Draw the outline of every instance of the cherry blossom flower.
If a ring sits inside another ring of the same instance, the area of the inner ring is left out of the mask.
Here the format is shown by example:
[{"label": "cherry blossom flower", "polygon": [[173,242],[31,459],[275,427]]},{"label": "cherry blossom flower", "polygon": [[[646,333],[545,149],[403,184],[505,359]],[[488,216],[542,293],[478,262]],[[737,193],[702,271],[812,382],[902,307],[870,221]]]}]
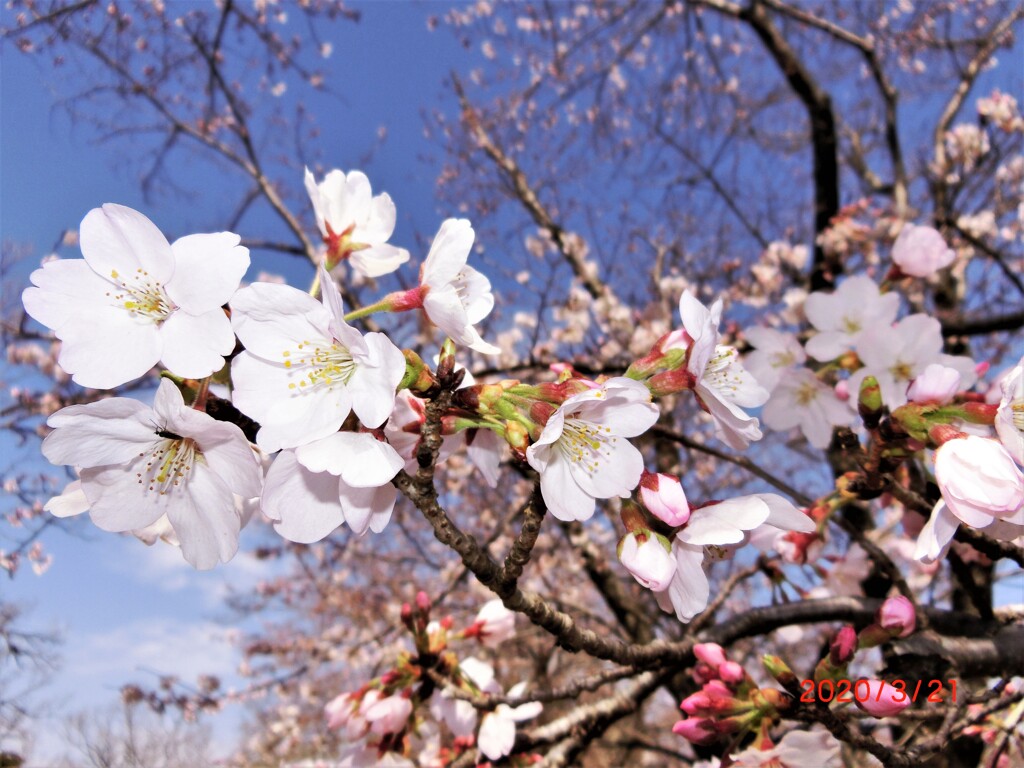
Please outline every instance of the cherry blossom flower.
[{"label": "cherry blossom flower", "polygon": [[151,408],[130,398],[114,398],[83,405],[69,406],[52,415],[47,423],[55,430],[43,440],[42,452],[53,463],[80,466],[81,489],[87,499],[91,520],[102,529],[115,532],[143,529],[166,515],[186,560],[198,569],[210,569],[219,561],[227,561],[236,553],[241,522],[233,493],[246,499],[260,495],[261,467],[240,428],[185,406],[180,392],[169,380],[162,380]]},{"label": "cherry blossom flower", "polygon": [[389,522],[398,493],[390,482],[405,463],[391,446],[368,433],[337,432],[329,436],[292,450],[284,450],[276,458],[267,475],[262,500],[262,510],[274,523],[275,530],[290,542],[309,543],[321,540],[345,522],[359,536],[370,530],[378,534]]},{"label": "cherry blossom flower", "polygon": [[382,333],[361,334],[345,322],[342,299],[336,285],[321,267],[322,303],[302,291],[283,285],[257,283],[240,290],[231,303],[232,323],[245,348],[232,362],[233,402],[241,411],[262,424],[256,442],[265,452],[294,448],[335,433],[353,410],[365,427],[378,428],[394,410],[395,391],[405,372],[405,360],[400,350]]},{"label": "cherry blossom flower", "polygon": [[[509,754],[512,750],[515,740],[516,724],[537,717],[541,712],[543,707],[540,702],[529,702],[513,708],[501,703],[494,710],[483,716],[477,738],[478,746],[481,752],[490,760],[497,760]],[[509,697],[521,696],[527,687],[524,681],[512,687],[508,693]]]},{"label": "cherry blossom flower", "polygon": [[935,477],[949,511],[966,524],[978,528],[984,528],[998,519],[1024,526],[1024,477],[1004,447],[996,440],[970,435],[964,438],[948,440],[935,451]]},{"label": "cherry blossom flower", "polygon": [[378,277],[392,272],[409,260],[409,251],[387,244],[394,230],[396,221],[396,207],[387,192],[372,197],[371,185],[366,175],[359,171],[352,171],[347,174],[339,170],[331,170],[318,185],[308,167],[305,171],[305,186],[312,202],[317,224],[328,247],[328,260],[332,263],[348,258],[355,269],[367,277]]},{"label": "cherry blossom flower", "polygon": [[851,392],[859,391],[860,384],[866,376],[871,375],[878,381],[884,404],[894,409],[906,403],[908,387],[913,380],[919,377],[930,364],[937,363],[957,370],[961,376],[961,386],[968,389],[977,378],[974,361],[967,357],[942,354],[943,340],[939,320],[924,314],[915,314],[904,318],[893,326],[874,325],[859,337],[858,354],[865,366],[850,376],[848,385]]},{"label": "cherry blossom flower", "polygon": [[813,521],[780,496],[773,494],[755,494],[708,505],[692,511],[689,521],[672,542],[672,553],[676,561],[676,569],[667,590],[654,592],[661,610],[675,613],[680,621],[687,622],[706,608],[709,596],[709,583],[703,568],[706,548],[719,554],[725,553],[723,548],[749,541],[749,532],[761,526],[770,527],[774,532],[789,531],[811,532],[815,529]]},{"label": "cherry blossom flower", "polygon": [[485,354],[499,354],[501,349],[483,340],[474,326],[489,314],[494,304],[490,281],[482,274],[467,264],[476,234],[467,219],[447,219],[442,224],[434,239],[421,271],[421,296],[422,306],[430,320],[456,343]]},{"label": "cherry blossom flower", "polygon": [[500,599],[493,599],[484,604],[476,616],[473,634],[481,640],[485,645],[493,647],[515,635],[515,612],[506,608]]},{"label": "cherry blossom flower", "polygon": [[671,546],[667,539],[647,531],[644,542],[639,544],[636,533],[629,533],[621,541],[618,548],[618,556],[623,565],[641,585],[654,591],[662,591],[668,588],[676,569],[676,565],[671,553]]},{"label": "cherry blossom flower", "polygon": [[360,708],[361,714],[369,725],[372,733],[379,735],[398,733],[403,730],[413,710],[413,705],[409,698],[399,695],[392,695],[375,700],[372,704]]},{"label": "cherry blossom flower", "polygon": [[816,292],[809,295],[805,301],[804,309],[807,319],[819,332],[806,343],[807,354],[820,361],[831,361],[849,350],[860,348],[860,339],[863,332],[876,326],[887,328],[894,322],[899,309],[899,295],[894,293],[880,294],[878,286],[867,276],[855,276],[845,279],[833,293]]},{"label": "cherry blossom flower", "polygon": [[1002,380],[1001,387],[1002,396],[1000,400],[995,419],[995,430],[1002,444],[1018,464],[1024,465],[1024,357]]},{"label": "cherry blossom flower", "polygon": [[808,368],[798,368],[787,373],[774,389],[762,413],[763,422],[772,429],[780,431],[798,427],[811,445],[820,449],[827,448],[830,442],[833,427],[850,423],[852,415],[848,407],[836,395],[834,389],[823,382]]},{"label": "cherry blossom flower", "polygon": [[905,275],[917,277],[927,277],[952,264],[955,259],[955,254],[938,231],[931,227],[914,225],[907,222],[902,228],[893,247],[892,256],[893,261]]},{"label": "cherry blossom flower", "polygon": [[235,342],[229,321],[221,307],[232,297],[249,265],[248,249],[239,246],[240,236],[228,232],[188,235],[170,244],[152,222],[142,214],[124,206],[107,204],[88,213],[80,226],[83,259],[53,260],[31,274],[33,286],[25,290],[22,300],[29,315],[52,330],[62,342],[59,363],[80,386],[111,389],[143,375],[159,363],[180,377],[203,378],[221,369]]},{"label": "cherry blossom flower", "polygon": [[625,439],[642,434],[654,424],[658,417],[658,409],[651,401],[650,393],[644,385],[633,380],[620,377],[611,379],[599,387],[582,392],[567,399],[549,418],[538,440],[527,449],[527,461],[541,475],[541,490],[545,503],[556,518],[566,521],[588,519],[593,515],[596,498],[627,497],[638,483],[643,469],[643,459],[639,451]]},{"label": "cherry blossom flower", "polygon": [[719,344],[719,325],[723,303],[719,298],[709,310],[687,290],[680,297],[679,309],[684,331],[666,344],[666,349],[688,348],[687,369],[694,379],[694,392],[702,406],[714,420],[719,437],[734,449],[746,449],[751,441],[759,440],[762,436],[757,420],[741,409],[762,406],[770,395],[744,368],[734,347]]},{"label": "cherry blossom flower", "polygon": [[961,376],[958,370],[932,362],[924,370],[913,382],[907,393],[908,399],[913,402],[923,404],[944,404],[950,402],[960,388]]},{"label": "cherry blossom flower", "polygon": [[805,363],[806,355],[802,346],[794,334],[782,332],[774,329],[761,327],[752,327],[744,330],[744,337],[755,349],[745,356],[743,362],[745,368],[756,379],[758,384],[771,392],[791,367]]}]

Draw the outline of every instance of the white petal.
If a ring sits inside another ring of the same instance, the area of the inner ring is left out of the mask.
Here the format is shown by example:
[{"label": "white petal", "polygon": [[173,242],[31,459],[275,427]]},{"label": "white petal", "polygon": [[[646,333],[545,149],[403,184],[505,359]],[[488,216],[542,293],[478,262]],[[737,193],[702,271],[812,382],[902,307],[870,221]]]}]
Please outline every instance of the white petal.
[{"label": "white petal", "polygon": [[230,301],[232,327],[248,352],[275,362],[283,362],[286,351],[295,356],[297,344],[308,342],[314,344],[325,343],[330,346],[329,334],[330,314],[323,304],[306,293],[290,286],[267,283],[255,283],[238,291]]},{"label": "white petal", "polygon": [[368,433],[338,432],[296,449],[296,460],[312,472],[327,472],[340,477],[349,485],[356,487],[377,487],[389,483],[404,465],[404,461],[393,447]]},{"label": "white petal", "polygon": [[214,421],[197,438],[197,442],[209,466],[233,493],[245,499],[259,496],[263,479],[263,474],[261,465],[240,428],[231,423]]},{"label": "white petal", "polygon": [[80,480],[75,480],[68,484],[64,489],[61,494],[50,499],[44,506],[44,510],[57,517],[63,518],[77,515],[89,511],[89,502],[82,489]]},{"label": "white petal", "polygon": [[63,369],[72,374],[73,381],[81,386],[102,389],[110,389],[140,377],[153,368],[161,358],[162,342],[158,326],[151,322],[137,320],[125,311],[112,308],[99,310],[86,320],[66,324],[57,331],[57,335],[63,342],[58,361]]},{"label": "white petal", "polygon": [[471,442],[467,441],[467,454],[470,460],[480,472],[488,486],[492,488],[496,488],[499,478],[499,473],[505,442],[497,433],[489,429],[476,429]]},{"label": "white petal", "polygon": [[[396,222],[396,207],[390,196],[386,193],[381,193],[373,198],[368,209],[368,215],[365,221],[358,225],[353,235],[353,239],[357,242],[377,245],[386,243],[393,233]],[[409,254],[405,251],[407,260]]]},{"label": "white petal", "polygon": [[275,460],[266,477],[261,504],[262,511],[275,522],[275,530],[286,539],[299,543],[311,543],[324,538],[345,522],[339,498],[339,480],[329,473],[313,473],[297,462],[293,451],[283,451]]},{"label": "white petal", "polygon": [[219,307],[201,315],[191,315],[182,310],[175,311],[160,327],[160,334],[163,347],[161,361],[166,368],[179,376],[197,379],[206,377],[220,370],[225,364],[224,356],[230,354],[236,342],[229,319]]},{"label": "white petal", "polygon": [[947,549],[959,525],[959,521],[947,508],[945,502],[940,499],[935,506],[926,523],[920,531],[915,548],[914,559],[929,563],[933,562],[941,557]]},{"label": "white petal", "polygon": [[183,499],[175,499],[167,508],[168,519],[179,541],[184,558],[197,569],[204,570],[212,568],[219,562],[226,562],[232,558],[237,550],[240,527],[240,519],[230,490],[203,462],[196,462],[184,488],[175,489],[175,495],[184,490],[190,503],[185,503]]},{"label": "white petal", "polygon": [[541,475],[541,488],[542,496],[548,508],[556,519],[565,521],[584,520],[588,519],[594,514],[595,500],[581,489],[569,468],[569,463],[558,453],[554,453]]},{"label": "white petal", "polygon": [[360,488],[348,486],[343,479],[339,484],[339,494],[345,520],[356,535],[362,535],[369,529],[376,533],[381,532],[386,526],[390,519],[397,496],[397,489],[389,484],[378,487],[366,487]]},{"label": "white petal", "polygon": [[682,622],[687,622],[706,608],[710,592],[709,583],[703,569],[703,551],[698,547],[692,547],[675,541],[673,545],[673,552],[676,558],[676,574],[668,591],[668,595],[677,617]]},{"label": "white petal", "polygon": [[33,286],[23,292],[23,302],[26,310],[31,317],[49,328],[56,330],[69,323],[80,323],[98,312],[126,314],[124,309],[114,306],[111,296],[115,287],[112,283],[99,275],[82,259],[63,259],[47,263],[30,275]]},{"label": "white petal", "polygon": [[405,374],[406,362],[403,353],[382,333],[367,333],[364,339],[368,352],[365,359],[357,359],[357,368],[347,385],[352,397],[352,408],[365,427],[376,428],[385,422],[394,409],[396,389]]},{"label": "white petal", "polygon": [[371,278],[382,276],[393,272],[410,259],[409,251],[384,243],[354,252],[348,259],[355,269],[365,276]]},{"label": "white petal", "polygon": [[444,221],[434,239],[422,270],[422,282],[432,288],[439,287],[451,282],[466,264],[476,235],[468,219],[455,219],[451,218]]},{"label": "white petal", "polygon": [[126,463],[135,459],[159,440],[153,411],[140,402],[130,398],[112,398],[87,404],[69,406],[51,415],[47,423],[56,430],[45,438],[42,444],[43,455],[52,463],[89,467]]},{"label": "white petal", "polygon": [[147,485],[138,481],[138,474],[145,470],[147,457],[140,457],[130,464],[87,468],[81,471],[82,488],[90,503],[90,517],[97,526],[106,531],[121,532],[147,527],[164,515],[170,505],[173,494],[161,495],[149,490]]},{"label": "white petal", "polygon": [[502,717],[496,712],[491,712],[483,717],[478,735],[478,746],[481,752],[491,760],[497,760],[511,752],[515,741],[515,724],[513,720]]},{"label": "white petal", "polygon": [[150,280],[162,285],[172,278],[174,271],[174,260],[170,245],[156,226],[146,217],[140,213],[124,206],[109,203],[89,212],[80,224],[80,240],[83,256],[96,273],[104,277],[111,277],[115,272],[119,278],[133,280],[139,269],[147,273]]},{"label": "white petal", "polygon": [[167,294],[177,305],[191,314],[200,315],[227,304],[239,287],[240,282],[250,264],[249,249],[239,245],[240,237],[229,231],[211,234],[195,234],[178,239],[171,247],[175,260],[174,276],[166,284]]},{"label": "white petal", "polygon": [[769,507],[769,514],[764,523],[783,530],[810,533],[817,529],[813,520],[785,499],[777,494],[757,494],[758,498]]}]

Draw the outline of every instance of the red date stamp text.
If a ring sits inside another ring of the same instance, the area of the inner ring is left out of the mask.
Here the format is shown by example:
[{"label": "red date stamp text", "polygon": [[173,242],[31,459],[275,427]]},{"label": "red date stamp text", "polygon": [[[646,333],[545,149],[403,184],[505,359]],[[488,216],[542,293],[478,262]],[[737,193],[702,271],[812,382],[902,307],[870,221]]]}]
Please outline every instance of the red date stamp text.
[{"label": "red date stamp text", "polygon": [[[866,702],[873,698],[880,701],[884,691],[881,686],[872,686],[870,681],[864,678],[853,680],[843,678],[835,681],[827,679],[817,681],[810,679],[800,680],[801,693],[800,701],[806,703],[822,702],[827,703],[834,701],[841,703]],[[908,700],[912,703],[919,701],[930,703],[957,702],[957,679],[937,679],[912,681],[897,679],[888,684],[897,690],[893,697],[898,704]]]}]

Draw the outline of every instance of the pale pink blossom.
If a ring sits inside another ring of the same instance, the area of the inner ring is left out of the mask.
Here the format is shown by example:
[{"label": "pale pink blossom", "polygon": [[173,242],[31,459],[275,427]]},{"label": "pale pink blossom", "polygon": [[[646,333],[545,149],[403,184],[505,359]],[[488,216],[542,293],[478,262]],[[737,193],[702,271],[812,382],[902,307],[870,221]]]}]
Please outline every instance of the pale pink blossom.
[{"label": "pale pink blossom", "polygon": [[770,395],[742,365],[735,347],[719,344],[719,326],[722,309],[722,300],[718,299],[709,310],[687,290],[681,295],[679,309],[683,331],[675,333],[664,349],[682,348],[688,350],[686,366],[694,381],[694,392],[700,404],[713,417],[719,438],[735,449],[741,450],[762,437],[757,418],[748,415],[743,409],[762,406]]},{"label": "pale pink blossom", "polygon": [[788,369],[805,362],[806,355],[802,346],[794,334],[784,332],[769,328],[755,326],[744,330],[744,337],[755,349],[745,356],[743,362],[746,370],[750,372],[761,386],[771,392],[788,373]]},{"label": "pale pink blossom", "polygon": [[797,427],[811,445],[820,449],[827,448],[831,440],[833,427],[850,424],[853,415],[846,404],[838,398],[833,388],[823,382],[809,368],[798,368],[787,372],[777,384],[763,410],[762,417],[765,425],[776,431],[783,431]]},{"label": "pale pink blossom", "polygon": [[344,523],[359,535],[368,531],[381,532],[390,520],[398,492],[390,482],[403,466],[403,460],[391,446],[364,432],[338,432],[293,450],[285,450],[278,455],[267,474],[260,508],[274,523],[275,530],[286,539],[300,543],[320,541]]},{"label": "pale pink blossom", "polygon": [[477,627],[476,635],[488,646],[495,646],[515,635],[515,612],[506,608],[500,599],[494,599],[484,604],[476,616],[475,623]]},{"label": "pale pink blossom", "polygon": [[380,735],[398,733],[404,729],[413,710],[412,701],[407,697],[398,694],[378,699],[367,707],[364,699],[364,705],[360,707],[360,713],[369,724],[371,732]]},{"label": "pale pink blossom", "polygon": [[910,401],[922,404],[944,404],[950,402],[955,394],[960,390],[961,375],[958,370],[936,363],[932,363],[925,367],[921,374],[915,378],[908,391],[907,396]]},{"label": "pale pink blossom", "polygon": [[806,343],[807,354],[820,361],[830,361],[851,350],[859,350],[861,337],[866,330],[877,326],[888,327],[895,319],[899,309],[899,295],[894,293],[881,294],[876,284],[867,276],[859,275],[845,279],[833,293],[816,292],[809,295],[804,305],[804,310],[808,320],[819,332]]},{"label": "pale pink blossom", "polygon": [[984,528],[998,519],[1024,526],[1024,476],[1004,447],[996,440],[970,435],[964,438],[948,440],[935,451],[935,474],[943,499],[951,512],[965,524],[978,528]]},{"label": "pale pink blossom", "polygon": [[[483,717],[477,739],[479,749],[489,760],[497,760],[511,753],[515,740],[516,724],[536,717],[542,712],[542,704],[538,702],[529,702],[513,708],[501,703],[495,709]],[[519,683],[511,688],[507,694],[511,697],[521,696],[525,692],[526,683]]]},{"label": "pale pink blossom", "polygon": [[842,765],[840,753],[840,744],[829,732],[822,730],[808,731],[798,729],[787,732],[777,745],[766,750],[760,750],[753,746],[731,757],[734,768],[838,768]]},{"label": "pale pink blossom", "polygon": [[627,498],[639,482],[643,469],[643,459],[639,451],[625,439],[642,434],[656,422],[659,413],[646,386],[634,380],[620,377],[611,379],[598,388],[588,390],[568,398],[549,418],[538,440],[526,450],[527,460],[540,474],[541,490],[545,503],[556,518],[567,521],[589,519],[593,514],[596,500],[619,496]]},{"label": "pale pink blossom", "polygon": [[892,256],[893,261],[905,275],[917,277],[927,277],[952,264],[955,259],[955,254],[938,231],[931,227],[905,223],[893,247]]}]

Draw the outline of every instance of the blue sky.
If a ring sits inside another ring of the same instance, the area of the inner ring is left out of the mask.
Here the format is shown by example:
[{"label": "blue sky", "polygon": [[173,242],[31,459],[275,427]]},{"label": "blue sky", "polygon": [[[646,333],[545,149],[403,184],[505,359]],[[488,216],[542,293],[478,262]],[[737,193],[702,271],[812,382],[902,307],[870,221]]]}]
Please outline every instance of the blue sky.
[{"label": "blue sky", "polygon": [[[28,607],[32,627],[58,631],[63,639],[61,668],[37,697],[51,712],[36,730],[39,765],[62,748],[62,722],[70,712],[103,707],[117,699],[119,686],[130,681],[154,683],[156,673],[177,674],[188,681],[204,671],[223,675],[238,665],[221,599],[232,589],[245,590],[267,575],[267,566],[242,553],[227,566],[199,574],[183,561],[178,551],[161,543],[150,549],[133,539],[103,533],[83,522],[69,535],[53,531],[44,541],[55,562],[42,578],[25,569],[13,580],[0,580],[0,596]],[[389,191],[398,206],[399,222],[395,242],[415,246],[417,234],[428,239],[448,212],[437,209],[432,168],[421,160],[427,149],[421,113],[441,98],[443,79],[451,68],[465,68],[468,54],[446,31],[428,32],[427,17],[442,7],[410,3],[374,3],[363,6],[359,24],[341,23],[332,28],[333,55],[324,63],[329,83],[341,96],[303,93],[323,132],[318,147],[325,167],[363,168],[376,189]],[[0,72],[0,234],[4,241],[32,246],[31,257],[16,265],[9,281],[22,284],[66,229],[74,229],[88,210],[108,201],[124,204],[144,212],[171,238],[191,232],[221,230],[229,209],[202,163],[196,163],[197,185],[209,187],[201,205],[168,194],[146,202],[136,172],[117,156],[124,149],[113,143],[96,144],[93,128],[73,123],[56,102],[68,93],[57,78],[67,74],[5,47]],[[297,258],[256,257],[250,278],[261,268],[283,273],[300,285],[308,281],[312,270]],[[26,469],[43,464],[35,444],[19,451],[7,441],[1,445],[3,466]],[[217,722],[217,740],[229,745],[239,711]],[[177,178],[190,178],[188,166],[177,172]],[[77,257],[77,249],[65,248],[62,256]],[[377,138],[380,126],[387,127],[387,140]],[[356,164],[372,151],[372,159],[364,167]],[[292,189],[301,191],[301,178],[294,179]]]}]

